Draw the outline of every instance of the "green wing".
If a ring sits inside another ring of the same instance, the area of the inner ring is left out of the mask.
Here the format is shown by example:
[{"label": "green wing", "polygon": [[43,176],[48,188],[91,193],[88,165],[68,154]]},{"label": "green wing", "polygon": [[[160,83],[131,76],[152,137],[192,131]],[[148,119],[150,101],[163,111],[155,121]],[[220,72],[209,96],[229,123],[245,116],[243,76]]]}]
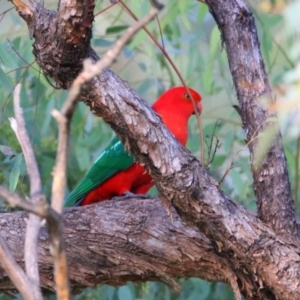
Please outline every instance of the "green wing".
[{"label": "green wing", "polygon": [[135,162],[134,161],[133,157],[128,154],[119,138],[116,136],[111,142],[105,150],[97,159],[90,169],[89,169],[84,177],[75,188],[69,195],[66,200],[64,204],[65,207],[69,207],[79,205],[81,200],[85,195],[103,182],[107,179],[115,174],[119,171],[126,169]]}]

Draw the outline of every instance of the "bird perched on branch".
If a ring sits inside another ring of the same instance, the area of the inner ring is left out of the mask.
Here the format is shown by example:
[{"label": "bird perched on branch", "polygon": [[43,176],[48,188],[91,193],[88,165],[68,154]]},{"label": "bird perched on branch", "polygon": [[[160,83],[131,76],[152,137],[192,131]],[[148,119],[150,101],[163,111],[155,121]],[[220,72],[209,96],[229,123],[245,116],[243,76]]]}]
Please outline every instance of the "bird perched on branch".
[{"label": "bird perched on branch", "polygon": [[[144,194],[154,185],[153,179],[143,166],[134,162],[133,156],[129,155],[125,149],[121,141],[116,136],[102,154],[98,158],[83,178],[69,195],[65,202],[65,207],[86,205],[113,198],[127,193]],[[202,110],[201,97],[197,92],[190,88],[188,93],[186,87],[175,87],[166,91],[156,100],[152,106],[153,110],[159,115],[166,126],[182,145],[186,144],[188,136],[188,121],[191,115],[195,113],[191,95],[195,103],[195,106],[200,114]]]}]

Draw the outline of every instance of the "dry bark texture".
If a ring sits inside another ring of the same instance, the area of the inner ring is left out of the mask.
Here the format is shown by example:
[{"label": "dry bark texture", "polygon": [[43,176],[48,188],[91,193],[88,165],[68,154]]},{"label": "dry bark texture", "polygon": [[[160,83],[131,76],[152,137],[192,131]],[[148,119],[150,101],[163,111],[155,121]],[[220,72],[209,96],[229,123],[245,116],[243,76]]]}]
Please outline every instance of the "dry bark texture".
[{"label": "dry bark texture", "polygon": [[[230,283],[238,300],[240,291],[249,299],[300,299],[299,277],[300,273],[300,263],[296,238],[298,234],[284,156],[278,135],[260,171],[253,169],[254,183],[259,205],[259,216],[262,221],[224,194],[195,157],[180,145],[163,125],[160,119],[128,84],[108,69],[88,83],[82,93],[82,98],[92,110],[110,124],[136,159],[145,165],[156,181],[164,206],[155,200],[138,201],[134,199],[107,202],[93,206],[68,210],[65,214],[65,236],[70,266],[71,283],[74,290],[92,284],[107,282],[117,284],[130,280],[161,280],[175,286],[172,276],[181,277],[197,276],[211,280],[221,280]],[[58,87],[68,88],[81,68],[82,60],[87,57],[97,60],[97,56],[89,46],[93,16],[94,2],[90,0],[80,1],[61,1],[58,13],[51,12],[36,3],[31,9],[31,13],[19,13],[27,22],[34,41],[34,55],[45,74],[53,78]],[[260,53],[253,16],[243,1],[223,1],[207,1],[211,11],[219,26],[228,52],[230,66],[236,86],[244,126],[250,139],[258,127],[264,128],[268,113],[258,105],[258,97],[270,91]],[[16,253],[22,242],[23,214],[9,214],[2,217],[2,232],[20,262],[20,252]],[[40,266],[43,275],[41,279],[47,289],[53,286],[50,274],[52,266],[45,235],[42,231],[40,247]],[[0,286],[3,290],[9,286],[3,273]],[[175,220],[173,225],[165,213],[165,206]],[[269,218],[265,210],[267,204],[271,213]],[[251,154],[256,144],[252,143],[250,147]],[[252,59],[248,64],[245,54]]]},{"label": "dry bark texture", "polygon": [[[137,197],[124,200],[114,200],[87,207],[67,209],[64,214],[64,235],[69,265],[69,274],[73,292],[77,292],[82,288],[103,282],[116,285],[122,284],[129,280],[137,281],[160,280],[176,287],[173,278],[180,277],[198,277],[214,281],[223,281],[233,284],[237,278],[242,292],[247,292],[248,299],[273,299],[265,296],[271,287],[260,281],[260,275],[270,277],[269,283],[280,278],[284,285],[295,284],[287,275],[291,270],[288,265],[297,266],[298,255],[294,246],[285,245],[269,232],[258,231],[263,238],[252,241],[248,252],[243,256],[249,256],[253,263],[253,271],[249,275],[245,272],[248,267],[244,263],[234,259],[235,252],[226,252],[222,244],[211,241],[195,226],[190,226],[178,216],[176,212],[172,209],[173,223],[159,199],[141,199]],[[23,256],[22,252],[27,213],[4,213],[0,221],[1,226],[0,234],[5,239],[18,262],[23,266]],[[53,262],[49,252],[49,245],[47,229],[42,226],[39,242],[39,255],[41,278],[41,282],[44,289],[50,290],[54,288],[53,275]],[[0,291],[11,291],[13,287],[1,268],[0,273]],[[278,297],[278,299],[296,299],[300,296],[296,293],[287,297]],[[252,276],[257,268],[257,277]],[[295,282],[299,275],[299,270],[295,277]],[[278,265],[275,271],[273,265]]]},{"label": "dry bark texture", "polygon": [[262,106],[262,97],[268,98],[272,102],[272,96],[260,50],[259,40],[257,35],[254,17],[252,13],[244,1],[236,0],[225,1],[221,6],[219,0],[207,0],[207,4],[219,27],[221,34],[222,42],[227,50],[229,65],[235,86],[240,107],[240,113],[248,141],[254,140],[248,144],[251,156],[251,164],[254,182],[254,189],[257,201],[259,217],[274,230],[277,234],[290,241],[299,240],[299,231],[295,216],[294,204],[287,172],[287,167],[286,160],[281,142],[281,137],[280,133],[277,134],[262,164],[255,164],[257,159],[254,154],[259,152],[259,139],[254,139],[257,135],[275,124],[269,119],[275,115]]},{"label": "dry bark texture", "polygon": [[[124,284],[128,280],[162,280],[171,285],[177,285],[172,278],[177,277],[184,277],[197,276],[211,280],[226,280],[225,274],[226,266],[216,271],[208,266],[217,264],[224,265],[223,259],[216,254],[214,245],[195,227],[188,227],[173,210],[173,222],[171,222],[164,208],[158,199],[142,200],[138,198],[127,201],[118,200],[106,202],[102,205],[90,206],[85,209],[77,208],[65,210],[64,219],[64,233],[69,263],[69,270],[73,291],[78,290],[83,287],[105,282],[109,284],[119,285]],[[15,257],[22,263],[23,254],[19,251],[23,245],[24,241],[25,219],[28,213],[14,213],[12,214],[4,214],[1,220],[1,236],[5,237]],[[47,231],[43,226],[39,241],[39,249],[42,286],[46,289],[54,289],[54,284],[52,278],[53,265],[49,252],[48,236]],[[0,285],[1,290],[7,289],[7,283],[2,269]]]}]

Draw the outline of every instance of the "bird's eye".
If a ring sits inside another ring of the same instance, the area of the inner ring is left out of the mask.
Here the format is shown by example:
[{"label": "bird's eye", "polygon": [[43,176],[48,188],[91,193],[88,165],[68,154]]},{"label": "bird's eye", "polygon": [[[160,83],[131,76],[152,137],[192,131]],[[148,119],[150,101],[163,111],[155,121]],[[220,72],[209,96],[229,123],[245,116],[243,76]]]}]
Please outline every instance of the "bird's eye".
[{"label": "bird's eye", "polygon": [[184,93],[184,98],[189,99],[190,99],[190,97],[188,93],[186,93],[185,95]]}]

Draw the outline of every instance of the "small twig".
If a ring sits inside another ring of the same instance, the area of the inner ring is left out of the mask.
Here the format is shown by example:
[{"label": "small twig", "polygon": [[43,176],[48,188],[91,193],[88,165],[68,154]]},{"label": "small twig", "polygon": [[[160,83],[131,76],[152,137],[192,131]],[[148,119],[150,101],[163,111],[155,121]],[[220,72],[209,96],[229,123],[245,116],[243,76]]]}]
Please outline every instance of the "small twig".
[{"label": "small twig", "polygon": [[210,158],[212,148],[213,140],[213,139],[215,136],[216,131],[217,127],[219,124],[218,125],[219,120],[217,120],[217,122],[215,124],[213,131],[211,135],[211,140],[208,151],[208,157]]},{"label": "small twig", "polygon": [[0,14],[0,23],[2,21],[6,13],[15,8],[13,7],[10,8],[6,10],[1,13]]},{"label": "small twig", "polygon": [[220,181],[219,180],[218,186],[220,187],[223,182],[230,171],[231,170],[233,169],[233,165],[239,156],[241,152],[245,150],[244,147],[245,149],[247,145],[242,148],[244,149],[239,150],[235,155],[232,161],[231,162],[230,166],[228,167]]},{"label": "small twig", "polygon": [[230,165],[227,169],[220,181],[219,180],[218,186],[220,187],[223,182],[230,171],[232,168],[233,170],[233,165],[239,156],[241,152],[245,150],[244,148],[248,147],[254,140],[258,138],[257,133],[260,130],[261,126],[257,128],[257,129],[253,134],[250,140],[245,144],[243,148],[238,151],[235,155]]},{"label": "small twig", "polygon": [[161,38],[162,47],[165,51],[164,38],[163,37],[161,25],[159,19],[157,15],[156,18],[158,24],[160,36]]},{"label": "small twig", "polygon": [[[217,127],[221,125],[221,122],[219,123],[220,120],[217,120],[214,127],[213,132],[212,131],[211,135],[207,135],[207,138],[210,137],[210,143],[208,144],[207,140],[205,140],[206,146],[208,150],[207,155],[208,156],[207,161],[205,165],[206,168],[209,169],[215,157],[217,150],[220,146],[221,144],[219,140],[216,135],[216,133]],[[214,143],[214,139],[216,140],[214,148],[212,148]],[[213,154],[212,152],[213,150]]]},{"label": "small twig", "polygon": [[94,15],[94,17],[95,17],[103,13],[104,12],[117,4],[117,2],[113,2],[115,3],[112,3],[103,9],[99,11],[99,12]]},{"label": "small twig", "polygon": [[[20,83],[20,82],[25,75],[29,68],[34,62],[31,63],[31,64],[25,67],[22,67],[25,69],[23,73],[21,75],[16,82],[16,84]],[[12,93],[9,93],[4,102],[1,108],[2,111],[4,111],[5,107],[8,103],[10,97]],[[7,74],[9,73],[8,71]]]},{"label": "small twig", "polygon": [[[218,148],[219,149],[221,145],[221,144],[219,140],[215,135],[214,137],[216,142],[215,143],[215,144],[212,155],[209,158],[208,164],[205,166],[209,169],[213,162],[216,154]],[[213,138],[211,142],[212,144],[213,142]]]},{"label": "small twig", "polygon": [[0,236],[0,259],[1,265],[20,293],[25,300],[33,300],[35,299],[32,292],[32,286],[24,272],[16,262],[4,240]]},{"label": "small twig", "polygon": [[[17,84],[14,93],[14,109],[16,120],[12,123],[12,127],[15,132],[21,146],[25,159],[29,176],[31,201],[35,200],[37,196],[41,194],[41,181],[39,172],[33,149],[28,135],[22,109],[20,106],[20,98],[21,84]],[[38,267],[38,261],[37,242],[41,219],[37,216],[31,213],[27,224],[25,241],[24,252],[26,272],[32,284],[32,291],[36,299],[42,299],[42,295],[40,287],[40,283]]]},{"label": "small twig", "polygon": [[26,66],[30,67],[34,70],[38,72],[40,71],[34,67],[33,66],[34,62],[36,62],[35,59],[32,63],[28,63],[15,48],[12,43],[11,43],[9,39],[7,39],[7,41],[12,49],[15,53],[26,65]]},{"label": "small twig", "polygon": [[[207,141],[206,144],[209,149],[207,161],[205,165],[206,168],[209,169],[211,165],[212,164],[216,154],[218,147],[219,149],[221,144],[218,138],[214,135],[212,135],[210,140],[210,144],[209,145]],[[215,143],[213,150],[212,148],[212,146],[214,142],[215,139]],[[211,151],[212,149],[213,151],[211,156]]]}]

